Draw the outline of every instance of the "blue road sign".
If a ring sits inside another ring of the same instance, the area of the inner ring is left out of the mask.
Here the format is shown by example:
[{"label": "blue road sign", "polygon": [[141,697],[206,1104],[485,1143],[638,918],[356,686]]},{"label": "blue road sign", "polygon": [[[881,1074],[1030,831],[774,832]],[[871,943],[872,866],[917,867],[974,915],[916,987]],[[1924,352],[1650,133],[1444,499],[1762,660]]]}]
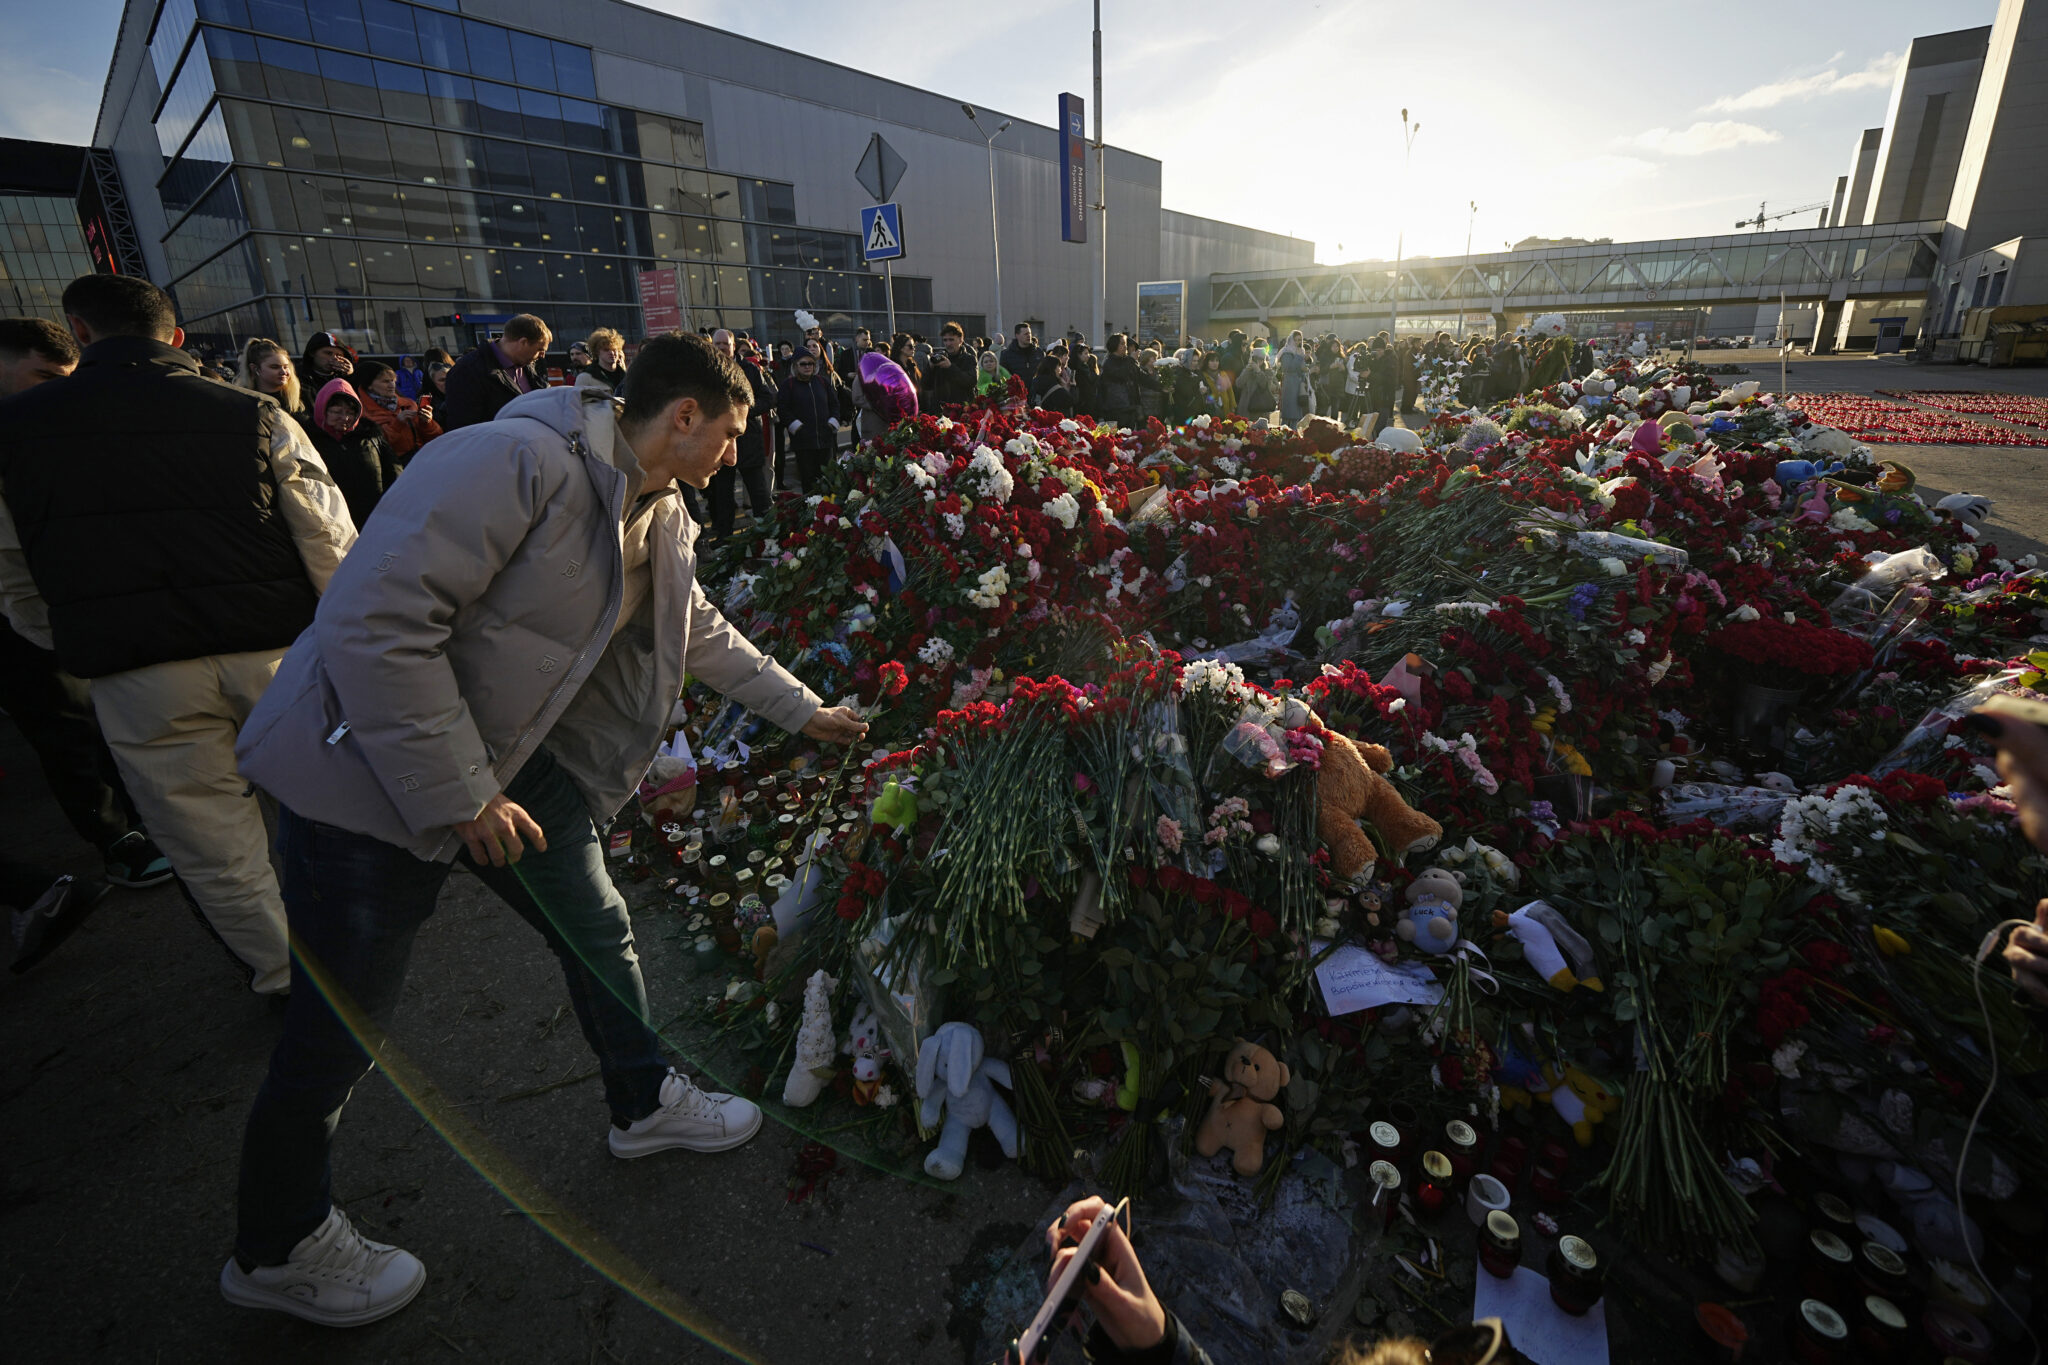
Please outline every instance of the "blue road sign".
[{"label": "blue road sign", "polygon": [[900,204],[891,201],[861,209],[861,228],[864,260],[868,262],[900,259],[905,255],[901,225]]}]

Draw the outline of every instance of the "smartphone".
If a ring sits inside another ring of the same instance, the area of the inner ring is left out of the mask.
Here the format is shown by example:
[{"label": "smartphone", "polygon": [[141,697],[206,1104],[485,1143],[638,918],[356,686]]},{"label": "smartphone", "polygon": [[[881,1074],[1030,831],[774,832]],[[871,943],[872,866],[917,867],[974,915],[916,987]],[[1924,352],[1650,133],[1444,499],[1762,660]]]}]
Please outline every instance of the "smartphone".
[{"label": "smartphone", "polygon": [[1129,1199],[1125,1198],[1092,1222],[1077,1251],[1048,1291],[1040,1307],[1024,1331],[1005,1355],[1005,1365],[1035,1365],[1049,1356],[1050,1334],[1055,1324],[1077,1293],[1081,1275],[1099,1253],[1101,1242],[1112,1222],[1121,1224],[1128,1238],[1130,1227]]}]

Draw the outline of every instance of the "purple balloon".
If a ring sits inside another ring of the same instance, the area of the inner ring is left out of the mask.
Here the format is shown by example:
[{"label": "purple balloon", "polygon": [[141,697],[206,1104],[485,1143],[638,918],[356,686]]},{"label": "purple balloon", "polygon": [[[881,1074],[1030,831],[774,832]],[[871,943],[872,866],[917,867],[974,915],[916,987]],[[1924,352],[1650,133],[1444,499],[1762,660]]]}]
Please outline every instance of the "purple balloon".
[{"label": "purple balloon", "polygon": [[869,352],[860,358],[858,366],[859,378],[869,405],[885,423],[892,424],[919,414],[919,405],[917,392],[907,373],[898,365],[880,352]]}]

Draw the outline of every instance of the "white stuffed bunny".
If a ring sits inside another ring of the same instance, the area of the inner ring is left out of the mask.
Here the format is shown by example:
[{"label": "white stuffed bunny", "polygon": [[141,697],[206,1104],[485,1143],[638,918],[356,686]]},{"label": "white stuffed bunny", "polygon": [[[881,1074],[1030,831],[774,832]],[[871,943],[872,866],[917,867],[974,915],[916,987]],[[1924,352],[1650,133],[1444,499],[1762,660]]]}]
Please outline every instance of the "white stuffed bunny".
[{"label": "white stuffed bunny", "polygon": [[1007,1062],[985,1056],[985,1043],[977,1027],[957,1020],[943,1025],[919,1048],[917,1087],[922,1101],[920,1120],[927,1129],[938,1123],[943,1108],[945,1121],[938,1146],[925,1159],[926,1172],[939,1180],[955,1180],[962,1172],[971,1130],[986,1124],[996,1137],[1005,1155],[1013,1159],[1018,1155],[1018,1131],[1015,1116],[995,1090],[995,1082],[1012,1089],[1011,1072]]}]

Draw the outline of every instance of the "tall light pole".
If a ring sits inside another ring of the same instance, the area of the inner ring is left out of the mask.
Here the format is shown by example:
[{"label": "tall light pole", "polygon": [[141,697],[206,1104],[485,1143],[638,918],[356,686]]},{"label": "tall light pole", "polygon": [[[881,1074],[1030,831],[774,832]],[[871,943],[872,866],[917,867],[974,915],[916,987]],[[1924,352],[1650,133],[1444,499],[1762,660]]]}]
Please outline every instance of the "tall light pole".
[{"label": "tall light pole", "polygon": [[1095,0],[1093,39],[1093,87],[1095,134],[1094,144],[1096,168],[1100,282],[1094,305],[1093,344],[1107,349],[1106,312],[1109,287],[1106,168],[1103,127],[1101,0]]},{"label": "tall light pole", "polygon": [[1397,227],[1397,260],[1391,297],[1391,340],[1398,343],[1399,291],[1401,284],[1401,273],[1404,250],[1405,220],[1405,192],[1414,137],[1419,131],[1419,120],[1410,125],[1407,108],[1400,111],[1404,134],[1404,160],[1402,221]]},{"label": "tall light pole", "polygon": [[[1471,201],[1468,219],[1468,235],[1466,252],[1468,268],[1473,232],[1473,226],[1476,220],[1476,201]],[[1457,327],[1457,339],[1461,342],[1465,315],[1465,308],[1461,300],[1460,311]]]},{"label": "tall light pole", "polygon": [[976,109],[971,104],[963,103],[961,108],[979,132],[983,132],[988,158],[992,252],[994,276],[994,329],[991,335],[998,339],[1005,336],[1001,287],[999,234],[997,218],[996,182],[993,159],[993,140],[1011,125],[1012,121],[1006,118],[993,133],[984,132],[979,122]]}]

